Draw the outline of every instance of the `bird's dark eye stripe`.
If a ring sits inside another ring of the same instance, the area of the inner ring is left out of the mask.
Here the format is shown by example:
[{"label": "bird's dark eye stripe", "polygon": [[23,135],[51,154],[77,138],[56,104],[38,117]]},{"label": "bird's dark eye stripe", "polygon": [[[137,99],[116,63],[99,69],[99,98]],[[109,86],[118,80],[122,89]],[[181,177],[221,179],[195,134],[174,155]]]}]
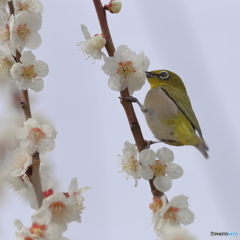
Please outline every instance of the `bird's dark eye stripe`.
[{"label": "bird's dark eye stripe", "polygon": [[167,71],[163,71],[159,74],[158,75],[159,78],[165,80],[163,79],[168,79],[169,77],[169,73]]}]

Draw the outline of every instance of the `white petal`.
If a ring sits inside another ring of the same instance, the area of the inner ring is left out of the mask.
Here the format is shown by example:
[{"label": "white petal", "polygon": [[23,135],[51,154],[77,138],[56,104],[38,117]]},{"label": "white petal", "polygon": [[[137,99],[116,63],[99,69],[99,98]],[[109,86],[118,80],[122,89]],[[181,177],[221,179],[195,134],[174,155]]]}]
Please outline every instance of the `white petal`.
[{"label": "white petal", "polygon": [[44,62],[40,60],[37,60],[35,63],[35,70],[38,75],[38,77],[46,77],[48,75],[49,71],[48,64],[47,64]]},{"label": "white petal", "polygon": [[145,82],[146,76],[146,75],[144,72],[143,74],[138,72],[133,73],[131,76],[128,77],[133,79],[131,80],[133,81],[128,81],[128,88],[132,91],[137,91],[141,89]]},{"label": "white petal", "polygon": [[118,74],[113,74],[115,75],[111,75],[109,78],[108,83],[109,88],[111,88],[113,90],[117,91],[121,91],[125,89],[126,87],[126,83],[122,80],[125,80]]},{"label": "white petal", "polygon": [[104,56],[103,58],[105,62],[103,66],[102,65],[102,70],[109,76],[115,74],[116,74],[118,66],[118,64],[113,57],[108,57]]},{"label": "white petal", "polygon": [[171,206],[179,208],[187,208],[189,206],[188,201],[188,197],[187,197],[183,195],[178,195],[180,196],[177,196],[173,198],[172,199],[169,203]]},{"label": "white petal", "polygon": [[144,52],[142,52],[137,55],[138,61],[136,62],[141,63],[142,66],[140,67],[144,70],[147,70],[148,69],[150,64],[150,59],[149,61],[148,57],[145,56]]},{"label": "white petal", "polygon": [[41,142],[38,146],[38,152],[41,154],[45,154],[51,151],[55,148],[55,141],[52,139],[46,139],[46,140]]},{"label": "white petal", "polygon": [[24,122],[24,126],[28,126],[29,128],[40,127],[37,122],[34,118],[29,118],[28,120]]},{"label": "white petal", "polygon": [[183,175],[183,171],[182,167],[176,164],[172,163],[168,163],[168,165],[165,170],[167,174],[171,179],[175,179],[179,178]]},{"label": "white petal", "polygon": [[29,37],[28,39],[27,37],[26,44],[26,48],[32,49],[36,49],[41,45],[42,41],[40,34],[37,32],[33,32]]},{"label": "white petal", "polygon": [[43,124],[42,127],[43,132],[45,133],[47,137],[55,139],[57,134],[58,134],[53,125],[49,124]]},{"label": "white petal", "polygon": [[157,158],[163,163],[168,163],[173,161],[174,160],[174,156],[172,151],[169,149],[165,147],[161,148],[156,152],[156,154]]},{"label": "white petal", "polygon": [[127,159],[132,157],[136,160],[137,160],[138,152],[136,148],[136,145],[129,143],[131,142],[126,141],[124,144],[122,151],[124,155]]},{"label": "white petal", "polygon": [[189,209],[187,208],[183,208],[185,209],[180,209],[177,213],[177,221],[184,225],[186,225],[191,224],[194,220],[195,217],[193,212]]},{"label": "white petal", "polygon": [[30,86],[30,88],[36,92],[42,91],[44,87],[44,82],[42,78],[35,78],[33,82]]},{"label": "white petal", "polygon": [[78,188],[78,183],[77,178],[73,178],[70,183],[68,190],[69,193],[71,193],[77,190]]},{"label": "white petal", "polygon": [[23,70],[22,71],[23,64],[19,63],[15,63],[12,67],[10,71],[11,74],[13,78],[18,79],[16,78],[21,78],[21,77]]},{"label": "white petal", "polygon": [[153,165],[154,161],[155,163],[156,156],[155,152],[151,149],[145,149],[141,151],[139,155],[139,160],[141,163],[141,164],[146,166],[149,165]]},{"label": "white petal", "polygon": [[80,188],[78,191],[79,194],[82,194],[86,192],[92,188],[90,187],[82,187],[84,188]]},{"label": "white petal", "polygon": [[34,64],[36,60],[36,58],[34,54],[33,55],[32,51],[28,50],[30,51],[24,51],[22,54],[22,55],[20,59],[22,63],[27,65]]},{"label": "white petal", "polygon": [[14,224],[19,231],[25,228],[21,221],[18,219],[14,221]]},{"label": "white petal", "polygon": [[29,81],[23,80],[20,82],[21,81],[16,82],[16,84],[19,88],[23,90],[27,90],[31,85],[32,83]]},{"label": "white petal", "polygon": [[141,165],[141,169],[140,167],[141,171],[141,175],[145,180],[149,180],[153,178],[153,172],[149,166],[147,166]]},{"label": "white petal", "polygon": [[85,25],[81,24],[80,27],[81,25],[81,29],[83,34],[85,38],[85,40],[89,40],[91,37],[90,33],[88,31],[87,27]]},{"label": "white petal", "polygon": [[171,178],[170,178],[167,176],[157,176],[153,181],[154,186],[160,191],[164,192],[168,191],[171,187],[172,186],[172,182]]}]

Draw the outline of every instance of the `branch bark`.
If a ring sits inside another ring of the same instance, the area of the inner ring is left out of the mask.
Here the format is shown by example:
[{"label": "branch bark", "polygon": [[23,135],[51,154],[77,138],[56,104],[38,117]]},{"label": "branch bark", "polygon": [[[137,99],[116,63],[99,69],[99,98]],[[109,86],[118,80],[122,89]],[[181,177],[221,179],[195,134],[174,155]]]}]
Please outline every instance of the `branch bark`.
[{"label": "branch bark", "polygon": [[[121,98],[126,97],[130,97],[129,92],[127,88],[126,89],[120,92],[121,99],[121,103],[125,111],[126,115],[128,119],[129,125],[137,146],[139,152],[145,148],[147,142],[144,139],[142,134],[141,129],[131,102],[126,101]],[[94,5],[97,13],[98,18],[102,32],[106,40],[106,44],[105,47],[107,51],[109,56],[113,56],[115,51],[115,49],[108,25],[106,16],[106,12],[100,0],[93,0]],[[157,190],[153,184],[153,180],[150,180],[149,182],[152,194],[155,196],[160,198],[164,193]]]},{"label": "branch bark", "polygon": [[[39,209],[42,205],[43,197],[41,185],[41,181],[39,173],[40,161],[39,154],[40,153],[36,152],[32,155],[33,163],[31,167],[26,173],[28,175],[29,179],[33,186],[38,204]],[[22,99],[21,104],[26,120],[27,120],[32,117],[31,113],[29,97],[28,92],[28,90],[22,90]],[[14,14],[14,8],[13,1],[8,2],[8,3],[10,14],[10,15]],[[17,49],[16,52],[15,62],[20,62],[21,54]]]}]

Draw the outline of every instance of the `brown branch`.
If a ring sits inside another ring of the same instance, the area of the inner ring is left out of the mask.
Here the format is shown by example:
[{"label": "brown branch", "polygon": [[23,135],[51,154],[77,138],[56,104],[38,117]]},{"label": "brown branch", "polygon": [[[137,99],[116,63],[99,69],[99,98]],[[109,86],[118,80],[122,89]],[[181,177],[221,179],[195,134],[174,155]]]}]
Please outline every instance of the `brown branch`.
[{"label": "brown branch", "polygon": [[36,152],[32,155],[32,160],[33,162],[30,169],[26,172],[27,175],[34,188],[35,193],[39,208],[42,206],[43,196],[41,184],[41,181],[39,172],[40,162],[39,154],[40,153]]},{"label": "brown branch", "polygon": [[[32,155],[32,159],[33,163],[31,167],[26,173],[28,175],[29,179],[33,186],[38,204],[39,209],[40,208],[42,204],[43,198],[41,183],[41,181],[39,173],[40,161],[39,154],[40,153],[36,152]],[[27,120],[32,117],[31,113],[30,104],[28,93],[28,90],[22,90],[22,98],[24,100],[20,102],[26,119]],[[8,3],[10,14],[10,15],[14,14],[14,6],[12,1],[8,2]],[[15,62],[20,62],[21,54],[17,49],[16,52]]]},{"label": "brown branch", "polygon": [[[22,96],[23,100],[21,104],[22,108],[23,109],[26,120],[27,120],[32,117],[31,113],[30,104],[28,93],[28,90],[22,90]],[[21,55],[21,54],[17,49],[16,52],[16,62],[22,62],[20,61]]]},{"label": "brown branch", "polygon": [[[121,103],[125,111],[130,127],[132,133],[136,143],[139,152],[145,148],[146,144],[146,142],[143,137],[140,126],[137,119],[136,115],[131,102],[126,101],[122,99],[124,97],[129,97],[129,92],[127,88],[126,89],[120,92],[121,97]],[[105,47],[107,51],[109,56],[113,56],[115,51],[114,45],[111,36],[108,25],[106,16],[106,12],[100,0],[93,0],[94,5],[96,10],[100,25],[102,33],[106,39],[106,43]],[[153,184],[153,180],[150,180],[149,182],[152,194],[160,198],[164,193],[157,190]]]},{"label": "brown branch", "polygon": [[22,93],[23,101],[21,105],[26,119],[27,121],[30,118],[32,118],[31,113],[29,98],[28,94],[28,90],[22,90]]},{"label": "brown branch", "polygon": [[14,8],[13,1],[9,1],[11,2],[8,2],[9,12],[10,10],[10,17],[13,13],[14,15]]}]

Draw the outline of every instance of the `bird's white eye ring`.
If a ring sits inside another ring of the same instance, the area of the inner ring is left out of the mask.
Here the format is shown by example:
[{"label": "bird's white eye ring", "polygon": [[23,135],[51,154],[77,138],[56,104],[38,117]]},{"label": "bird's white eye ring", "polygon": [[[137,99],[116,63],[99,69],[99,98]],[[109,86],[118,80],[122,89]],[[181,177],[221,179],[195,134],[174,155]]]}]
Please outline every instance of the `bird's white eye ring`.
[{"label": "bird's white eye ring", "polygon": [[163,71],[158,75],[159,77],[159,78],[164,80],[169,78],[169,73],[167,71]]}]

